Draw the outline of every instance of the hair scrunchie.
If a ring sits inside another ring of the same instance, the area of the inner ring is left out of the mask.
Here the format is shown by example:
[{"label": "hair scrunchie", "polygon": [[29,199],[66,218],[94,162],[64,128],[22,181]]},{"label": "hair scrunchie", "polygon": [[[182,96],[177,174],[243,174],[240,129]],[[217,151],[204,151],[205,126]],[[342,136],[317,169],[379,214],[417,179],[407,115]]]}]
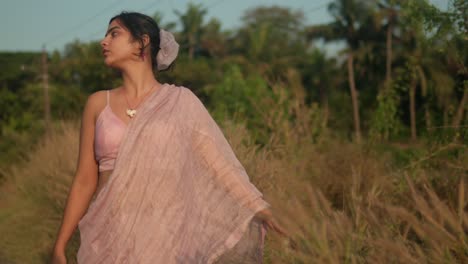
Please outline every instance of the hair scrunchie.
[{"label": "hair scrunchie", "polygon": [[172,33],[169,32],[162,29],[160,29],[160,49],[156,57],[157,66],[157,70],[160,71],[167,69],[177,57],[179,48],[179,44],[176,41]]}]

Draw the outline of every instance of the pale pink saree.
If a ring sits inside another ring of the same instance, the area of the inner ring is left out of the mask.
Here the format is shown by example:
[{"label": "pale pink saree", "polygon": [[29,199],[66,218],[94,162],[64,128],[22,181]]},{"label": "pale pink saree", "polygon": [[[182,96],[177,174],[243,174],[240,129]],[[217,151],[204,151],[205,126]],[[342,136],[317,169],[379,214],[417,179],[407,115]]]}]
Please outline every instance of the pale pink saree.
[{"label": "pale pink saree", "polygon": [[133,263],[261,263],[265,232],[265,225],[253,217],[257,212],[270,206],[262,197],[262,193],[252,185],[244,168],[238,160],[222,132],[199,99],[187,88],[165,84],[140,105],[138,113],[130,123],[120,146],[114,169],[107,183],[91,203],[87,212],[79,223],[81,242],[77,257],[78,263]]}]

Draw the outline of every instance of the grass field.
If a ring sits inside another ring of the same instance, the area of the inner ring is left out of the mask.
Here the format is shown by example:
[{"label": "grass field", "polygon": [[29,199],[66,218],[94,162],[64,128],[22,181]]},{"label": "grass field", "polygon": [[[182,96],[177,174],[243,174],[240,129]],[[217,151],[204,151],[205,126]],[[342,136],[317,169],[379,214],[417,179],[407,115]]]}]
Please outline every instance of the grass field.
[{"label": "grass field", "polygon": [[[271,115],[264,118],[275,128],[271,134],[267,145],[261,146],[255,144],[250,132],[241,124],[226,122],[220,124],[238,157],[248,172],[252,181],[264,194],[266,200],[272,204],[274,213],[279,221],[291,233],[291,240],[268,232],[265,253],[265,263],[468,263],[468,222],[466,189],[468,156],[465,145],[457,141],[447,143],[389,144],[366,143],[358,145],[335,138],[325,129],[317,132],[317,123],[306,113],[292,121],[284,119],[273,120]],[[75,170],[78,150],[78,123],[60,123],[52,134],[34,146],[27,159],[2,169],[6,177],[0,188],[0,263],[47,263],[60,222],[68,190]],[[69,263],[75,263],[74,257],[79,245],[79,236],[76,232],[67,249]]]}]

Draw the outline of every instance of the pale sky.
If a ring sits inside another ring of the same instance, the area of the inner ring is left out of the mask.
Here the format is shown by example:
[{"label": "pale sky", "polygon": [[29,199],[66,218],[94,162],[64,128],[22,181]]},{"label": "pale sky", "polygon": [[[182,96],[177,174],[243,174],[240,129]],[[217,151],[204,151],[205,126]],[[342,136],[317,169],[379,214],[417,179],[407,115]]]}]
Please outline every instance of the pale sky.
[{"label": "pale sky", "polygon": [[[0,32],[1,36],[0,51],[40,51],[44,43],[48,51],[57,49],[62,50],[65,44],[77,39],[83,42],[100,39],[105,32],[109,19],[123,10],[140,12],[151,15],[156,11],[164,13],[163,22],[178,22],[173,10],[185,11],[190,0],[74,0],[0,0]],[[276,5],[290,8],[294,10],[302,10],[305,14],[307,24],[316,24],[329,22],[331,18],[327,11],[327,5],[331,0],[208,0],[192,0],[191,2],[201,4],[208,9],[205,23],[214,16],[220,20],[224,29],[235,29],[241,25],[241,17],[247,9],[258,6],[269,6]],[[446,8],[448,0],[429,0],[440,8]]]},{"label": "pale sky", "polygon": [[[84,42],[101,38],[105,32],[109,19],[123,10],[140,12],[151,15],[156,11],[164,13],[163,22],[176,22],[177,18],[173,10],[185,11],[190,1],[186,0],[81,0],[77,1],[63,0],[0,0],[0,33],[2,37],[0,44],[0,51],[39,51],[45,42],[47,50],[62,49],[66,43],[79,39]],[[221,21],[223,29],[233,29],[241,25],[241,17],[246,9],[261,5],[274,5],[285,6],[310,12],[306,15],[308,24],[326,22],[330,20],[326,7],[330,0],[291,0],[287,1],[273,0],[258,0],[254,1],[244,0],[199,0],[191,2],[201,4],[209,10],[206,16],[206,22],[212,17],[216,17]]]}]

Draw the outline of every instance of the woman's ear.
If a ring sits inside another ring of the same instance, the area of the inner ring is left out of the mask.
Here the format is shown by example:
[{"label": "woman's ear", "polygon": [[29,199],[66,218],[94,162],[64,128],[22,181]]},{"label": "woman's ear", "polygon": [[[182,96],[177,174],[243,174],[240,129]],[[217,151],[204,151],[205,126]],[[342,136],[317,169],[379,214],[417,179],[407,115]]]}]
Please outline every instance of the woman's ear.
[{"label": "woman's ear", "polygon": [[147,34],[143,34],[142,37],[141,41],[135,41],[134,39],[133,44],[134,48],[140,50],[145,49],[149,46],[150,40],[149,36]]},{"label": "woman's ear", "polygon": [[143,43],[143,47],[145,47],[145,48],[149,45],[150,41],[150,39],[148,35],[146,34],[145,33],[142,37]]}]

